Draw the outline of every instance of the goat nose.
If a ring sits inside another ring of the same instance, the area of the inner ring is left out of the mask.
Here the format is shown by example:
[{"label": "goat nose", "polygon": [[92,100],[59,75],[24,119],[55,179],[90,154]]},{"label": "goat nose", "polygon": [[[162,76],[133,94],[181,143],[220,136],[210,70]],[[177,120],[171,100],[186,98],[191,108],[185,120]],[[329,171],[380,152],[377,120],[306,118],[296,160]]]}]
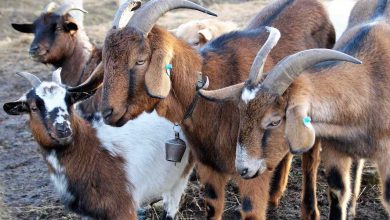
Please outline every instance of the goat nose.
[{"label": "goat nose", "polygon": [[107,120],[108,118],[112,116],[113,113],[113,109],[112,108],[108,108],[104,110],[103,109],[102,114],[103,118]]},{"label": "goat nose", "polygon": [[245,168],[241,170],[240,174],[241,176],[245,176],[248,172],[248,168]]},{"label": "goat nose", "polygon": [[62,123],[63,124],[56,124],[56,130],[59,132],[63,133],[67,131],[67,126],[66,125]]}]

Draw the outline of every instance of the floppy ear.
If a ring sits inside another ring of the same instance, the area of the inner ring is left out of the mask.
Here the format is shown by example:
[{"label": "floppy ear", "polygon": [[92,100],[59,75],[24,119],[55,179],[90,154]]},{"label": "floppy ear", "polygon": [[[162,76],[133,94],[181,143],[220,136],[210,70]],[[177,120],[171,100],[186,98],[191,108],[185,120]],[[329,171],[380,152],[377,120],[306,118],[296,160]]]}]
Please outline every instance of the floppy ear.
[{"label": "floppy ear", "polygon": [[77,32],[78,28],[78,25],[75,23],[71,21],[66,21],[64,27],[64,29],[72,35],[73,35]]},{"label": "floppy ear", "polygon": [[14,29],[20,32],[25,33],[34,33],[34,28],[33,24],[17,24],[13,23],[11,24]]},{"label": "floppy ear", "polygon": [[[168,97],[171,87],[171,83],[170,76],[167,75],[166,65],[171,63],[172,57],[172,50],[166,51],[161,49],[157,49],[159,50],[154,51],[147,71],[145,75],[145,79],[146,89],[148,93],[151,97],[158,98],[162,99]],[[175,67],[173,65],[172,72],[173,72]]]},{"label": "floppy ear", "polygon": [[288,109],[286,113],[286,123],[285,132],[286,138],[290,146],[291,153],[298,154],[303,153],[311,149],[314,144],[315,140],[315,131],[310,121],[305,122],[304,119],[306,118],[309,120],[307,113],[307,106],[303,105],[298,105]]},{"label": "floppy ear", "polygon": [[11,115],[19,115],[30,112],[27,104],[25,101],[15,101],[13,102],[9,102],[4,104],[3,107],[4,111],[8,114]]},{"label": "floppy ear", "polygon": [[206,41],[206,42],[211,40],[213,37],[213,35],[209,28],[205,28],[203,29],[198,31],[198,32],[200,39],[202,39]]},{"label": "floppy ear", "polygon": [[239,102],[243,87],[244,87],[244,83],[241,83],[219,89],[215,90],[206,90],[200,89],[198,93],[204,98],[207,100],[215,102],[219,102],[232,101],[237,103]]}]

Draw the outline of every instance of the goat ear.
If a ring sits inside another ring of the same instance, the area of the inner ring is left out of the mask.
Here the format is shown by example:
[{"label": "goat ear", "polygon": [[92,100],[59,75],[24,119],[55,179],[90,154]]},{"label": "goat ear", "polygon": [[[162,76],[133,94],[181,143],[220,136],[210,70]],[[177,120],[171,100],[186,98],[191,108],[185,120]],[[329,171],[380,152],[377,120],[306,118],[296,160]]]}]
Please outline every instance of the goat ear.
[{"label": "goat ear", "polygon": [[93,92],[68,92],[67,94],[69,102],[70,100],[70,105],[72,105],[80,101],[86,100],[87,99],[93,95],[94,94],[94,90]]},{"label": "goat ear", "polygon": [[25,33],[34,33],[34,28],[33,24],[17,24],[13,23],[11,24],[14,29],[20,32]]},{"label": "goat ear", "polygon": [[[146,89],[148,93],[151,97],[158,98],[162,99],[168,97],[171,87],[171,82],[166,69],[167,64],[170,64],[172,57],[172,51],[165,51],[160,49],[153,52],[151,60],[149,66],[145,75],[145,81]],[[173,67],[172,75],[173,73],[175,67]]]},{"label": "goat ear", "polygon": [[211,40],[213,37],[213,35],[211,31],[209,30],[211,29],[205,28],[203,29],[198,31],[198,32],[200,39],[202,39],[206,41],[206,42]]},{"label": "goat ear", "polygon": [[15,101],[13,102],[9,102],[4,104],[3,107],[4,111],[8,114],[11,115],[19,115],[30,112],[27,104],[25,101]]},{"label": "goat ear", "polygon": [[202,90],[204,89],[199,90],[199,94],[204,98],[207,100],[215,102],[219,102],[232,101],[237,103],[239,102],[243,87],[244,87],[244,83],[241,83],[237,84],[220,89],[214,90]]},{"label": "goat ear", "polygon": [[73,35],[77,32],[78,28],[78,25],[75,23],[70,21],[66,21],[68,22],[65,22],[65,27],[64,27],[66,31],[70,32],[71,35]]},{"label": "goat ear", "polygon": [[[286,125],[285,130],[286,138],[289,144],[291,153],[298,154],[303,153],[309,150],[314,145],[315,139],[315,131],[307,115],[307,109],[308,109],[306,105],[298,105],[288,109],[286,115]],[[304,121],[306,119],[309,121]]]}]

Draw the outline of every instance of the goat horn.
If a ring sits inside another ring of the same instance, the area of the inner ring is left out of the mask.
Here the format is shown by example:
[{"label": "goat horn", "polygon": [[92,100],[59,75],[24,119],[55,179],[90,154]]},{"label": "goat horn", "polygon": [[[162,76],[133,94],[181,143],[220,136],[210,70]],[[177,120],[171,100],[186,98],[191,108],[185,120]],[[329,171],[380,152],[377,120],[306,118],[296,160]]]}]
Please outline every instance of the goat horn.
[{"label": "goat horn", "polygon": [[34,88],[38,87],[41,83],[41,80],[36,76],[28,72],[18,72],[17,75],[21,76],[27,79],[31,84],[33,88]]},{"label": "goat horn", "polygon": [[282,95],[294,80],[306,69],[312,66],[321,62],[330,61],[344,61],[351,62],[357,64],[361,64],[362,62],[356,58],[344,53],[335,50],[327,49],[310,49],[308,50],[302,51],[295,54],[291,55],[284,59],[275,66],[267,76],[263,83],[262,82],[262,87],[267,88],[272,94]]},{"label": "goat horn", "polygon": [[250,70],[248,81],[248,85],[255,86],[259,83],[262,77],[264,65],[268,55],[279,40],[281,35],[278,29],[271,27],[266,27],[266,29],[269,33],[269,36],[267,40],[257,54],[255,59]]},{"label": "goat horn", "polygon": [[240,83],[234,85],[219,89],[215,90],[208,90],[200,89],[198,92],[202,97],[210,101],[221,102],[221,101],[236,100],[238,99],[241,93],[244,86],[244,83]]},{"label": "goat horn", "polygon": [[114,20],[112,25],[114,29],[119,28],[123,28],[129,21],[133,15],[135,10],[139,8],[141,5],[141,1],[139,0],[129,0],[120,5],[120,6],[115,15]]},{"label": "goat horn", "polygon": [[174,9],[185,8],[190,9],[197,10],[202,12],[214,16],[218,16],[212,12],[201,6],[187,0],[151,0],[138,10],[134,14],[127,25],[128,26],[134,27],[141,31],[144,35],[146,37],[157,21],[163,14],[169,11]]},{"label": "goat horn", "polygon": [[54,2],[50,2],[50,3],[46,5],[43,11],[45,12],[43,13],[52,13],[57,6],[58,5]]},{"label": "goat horn", "polygon": [[54,71],[53,70],[52,78],[52,82],[54,82],[60,85],[62,85],[61,74],[62,69],[61,67],[59,68]]},{"label": "goat horn", "polygon": [[104,77],[104,70],[102,62],[100,62],[93,72],[86,81],[79,85],[75,87],[69,87],[68,90],[70,92],[89,92],[94,91],[98,88],[99,88],[103,81]]},{"label": "goat horn", "polygon": [[89,13],[86,10],[80,7],[76,7],[71,4],[65,3],[61,5],[55,12],[57,14],[63,16],[61,15],[65,15],[69,12],[73,10],[78,10],[84,13]]}]

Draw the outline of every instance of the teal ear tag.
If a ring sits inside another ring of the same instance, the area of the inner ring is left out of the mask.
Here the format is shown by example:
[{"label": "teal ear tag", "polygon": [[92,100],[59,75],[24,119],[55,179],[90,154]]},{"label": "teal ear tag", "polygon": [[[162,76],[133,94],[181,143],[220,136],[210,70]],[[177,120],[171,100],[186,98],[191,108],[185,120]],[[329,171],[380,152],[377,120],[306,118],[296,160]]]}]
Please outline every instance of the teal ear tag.
[{"label": "teal ear tag", "polygon": [[166,70],[167,75],[170,77],[171,75],[172,64],[166,64],[165,68]]},{"label": "teal ear tag", "polygon": [[303,124],[307,127],[309,127],[311,124],[311,117],[309,116],[307,116],[303,118]]}]

